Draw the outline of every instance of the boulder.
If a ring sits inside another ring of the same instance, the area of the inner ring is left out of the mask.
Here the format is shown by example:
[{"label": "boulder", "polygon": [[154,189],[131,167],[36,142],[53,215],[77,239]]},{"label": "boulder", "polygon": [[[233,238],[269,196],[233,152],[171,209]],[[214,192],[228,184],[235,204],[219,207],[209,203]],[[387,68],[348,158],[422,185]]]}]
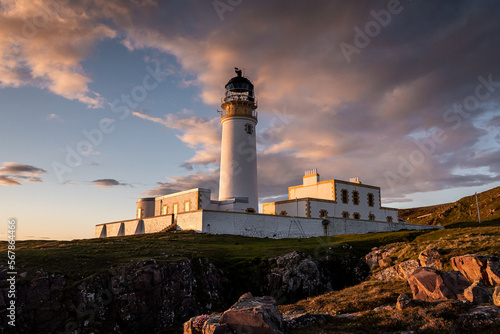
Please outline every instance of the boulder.
[{"label": "boulder", "polygon": [[[489,255],[467,254],[468,255],[453,257],[451,260],[452,265],[454,270],[459,270],[471,283],[479,279],[485,284],[490,285],[490,281],[486,269],[488,265],[488,260],[491,263],[497,263],[500,261],[497,257]],[[494,266],[490,263],[490,270],[496,270],[499,268],[493,268]],[[492,280],[496,280],[493,277]]]},{"label": "boulder", "polygon": [[488,259],[485,271],[488,278],[488,281],[489,285],[494,286],[500,285],[500,261],[495,261],[491,259]]},{"label": "boulder", "polygon": [[458,299],[463,296],[463,292],[470,284],[466,278],[459,272],[455,271],[447,272],[425,267],[419,267],[409,276],[408,281],[413,294],[413,298],[425,301],[433,301],[453,299]]},{"label": "boulder", "polygon": [[390,257],[387,257],[383,258],[378,261],[378,265],[382,268],[384,268],[390,266],[392,263],[392,259]]},{"label": "boulder", "polygon": [[481,281],[477,280],[467,288],[464,291],[464,297],[469,301],[473,303],[478,304],[488,303],[492,301],[492,292],[481,283]]},{"label": "boulder", "polygon": [[497,286],[494,291],[492,296],[494,305],[500,307],[500,287],[498,286]]},{"label": "boulder", "polygon": [[414,260],[408,260],[401,263],[382,270],[373,274],[373,278],[374,277],[379,280],[387,280],[402,279],[406,280],[413,272],[419,265],[418,261]]},{"label": "boulder", "polygon": [[435,268],[433,269],[443,270],[444,260],[442,257],[442,254],[439,250],[435,248],[431,248],[431,249],[424,250],[424,251],[420,253],[419,258],[420,266],[424,267]]},{"label": "boulder", "polygon": [[391,267],[384,269],[373,274],[373,277],[379,280],[394,280],[399,278],[399,274],[398,273],[396,270],[395,266],[391,266]]},{"label": "boulder", "polygon": [[388,257],[394,252],[395,248],[387,249],[389,250],[383,249],[379,249],[375,247],[371,250],[373,251],[369,253],[365,256],[365,260],[367,264],[371,267],[377,265],[379,265],[379,261],[383,259]]},{"label": "boulder", "polygon": [[206,322],[203,334],[222,334],[227,332],[231,333],[273,334],[280,334],[284,332],[284,322],[282,314],[278,310],[275,300],[271,297],[253,297],[250,293],[246,293],[229,309],[225,311],[220,319],[211,319]]},{"label": "boulder", "polygon": [[396,267],[396,271],[398,274],[399,278],[406,280],[407,280],[409,276],[413,273],[415,269],[419,267],[419,262],[416,260],[411,259],[406,261],[405,261],[395,266]]}]

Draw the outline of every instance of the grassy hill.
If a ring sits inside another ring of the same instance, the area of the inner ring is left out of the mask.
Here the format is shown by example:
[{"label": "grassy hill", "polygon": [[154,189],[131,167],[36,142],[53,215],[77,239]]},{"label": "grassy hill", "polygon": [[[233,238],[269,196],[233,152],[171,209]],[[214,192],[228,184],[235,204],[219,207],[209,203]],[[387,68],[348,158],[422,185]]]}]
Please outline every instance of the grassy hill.
[{"label": "grassy hill", "polygon": [[[265,239],[226,235],[213,235],[182,231],[106,238],[102,239],[85,239],[69,241],[17,241],[16,246],[17,269],[18,273],[27,272],[27,279],[39,270],[51,273],[62,273],[71,281],[76,281],[110,269],[128,265],[144,259],[154,259],[160,263],[196,258],[207,258],[223,270],[230,270],[239,266],[248,266],[248,261],[279,256],[294,251],[301,251],[314,256],[321,256],[327,253],[339,255],[351,255],[363,256],[372,248],[395,242],[409,242],[425,232],[413,231],[405,231],[385,233],[371,233],[363,235],[348,235],[302,239]],[[8,242],[0,242],[0,251],[6,253]],[[6,266],[6,258],[0,262],[0,269]],[[346,243],[353,247],[341,247]]]},{"label": "grassy hill", "polygon": [[[462,316],[473,306],[469,303],[455,303],[451,301],[435,305],[429,305],[396,312],[390,308],[394,306],[399,295],[404,293],[411,297],[412,293],[407,282],[402,280],[388,281],[382,281],[371,279],[360,284],[336,291],[305,299],[293,304],[278,306],[284,314],[305,313],[324,313],[336,315],[347,314],[351,315],[337,317],[329,322],[306,328],[294,330],[291,334],[342,333],[479,333],[500,333],[500,322],[485,321],[482,319],[472,320]],[[446,261],[445,270],[452,270],[449,260],[450,257],[474,253],[495,255],[500,256],[500,218],[479,227],[449,228],[422,234],[410,242],[397,242],[384,245],[381,249],[393,249],[391,256],[394,265],[409,259],[417,259],[421,251],[430,248],[439,248],[443,253]],[[377,308],[381,308],[378,312],[371,311]]]},{"label": "grassy hill", "polygon": [[[478,216],[475,196],[471,195],[463,198],[453,203],[449,203],[431,206],[407,209],[403,209],[399,211],[400,217],[407,220],[413,224],[437,225],[438,224],[449,227],[464,227],[477,225],[478,221]],[[482,222],[500,219],[500,187],[497,187],[478,194],[478,200],[481,218]]]}]

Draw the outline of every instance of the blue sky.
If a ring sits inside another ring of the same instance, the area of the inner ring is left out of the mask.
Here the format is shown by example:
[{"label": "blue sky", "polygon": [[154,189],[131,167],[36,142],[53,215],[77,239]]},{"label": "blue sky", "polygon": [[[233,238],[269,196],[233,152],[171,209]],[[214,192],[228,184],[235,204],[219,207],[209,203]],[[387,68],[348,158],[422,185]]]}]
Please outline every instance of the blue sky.
[{"label": "blue sky", "polygon": [[359,177],[364,183],[381,186],[385,205],[402,208],[449,202],[499,185],[500,87],[498,3],[494,2],[444,1],[439,3],[407,1],[275,1],[271,2],[229,1],[198,2],[194,1],[22,1],[0,0],[0,118],[0,219],[6,223],[9,218],[18,219],[18,239],[68,239],[93,237],[95,224],[134,218],[136,198],[164,194],[196,187],[210,187],[217,194],[220,125],[217,113],[227,80],[234,75],[233,67],[241,67],[254,82],[259,105],[258,143],[259,193],[261,202],[285,198],[288,186],[299,184],[305,169],[318,168],[322,179]]}]

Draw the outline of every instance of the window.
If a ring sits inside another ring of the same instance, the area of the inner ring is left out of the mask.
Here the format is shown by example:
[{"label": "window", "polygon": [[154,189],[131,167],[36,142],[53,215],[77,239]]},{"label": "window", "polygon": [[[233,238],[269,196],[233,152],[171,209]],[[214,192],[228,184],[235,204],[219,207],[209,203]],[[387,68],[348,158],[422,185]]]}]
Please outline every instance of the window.
[{"label": "window", "polygon": [[355,205],[359,205],[359,192],[357,191],[353,191],[352,194],[353,198],[352,198],[354,206]]},{"label": "window", "polygon": [[168,207],[167,205],[163,205],[162,208],[161,215],[166,215],[168,212]]},{"label": "window", "polygon": [[347,219],[348,217],[349,219],[349,213],[345,211],[342,213],[342,217]]},{"label": "window", "polygon": [[177,215],[178,211],[178,203],[174,203],[176,204],[173,204],[173,214],[176,215]]},{"label": "window", "polygon": [[254,208],[247,208],[246,211],[248,213],[255,213],[256,212]]},{"label": "window", "polygon": [[135,218],[140,219],[142,218],[142,210],[141,208],[137,208],[137,217]]},{"label": "window", "polygon": [[253,134],[254,128],[253,130],[253,125],[248,123],[246,124],[245,125],[245,130],[247,134]]},{"label": "window", "polygon": [[391,216],[387,216],[387,222],[393,222],[393,217]]},{"label": "window", "polygon": [[347,204],[348,202],[348,191],[346,189],[342,189],[341,192],[341,197],[342,203]]},{"label": "window", "polygon": [[374,221],[375,219],[375,215],[374,214],[370,214],[369,216],[369,220]]},{"label": "window", "polygon": [[186,212],[190,211],[190,202],[188,201],[187,200],[184,204],[184,212]]},{"label": "window", "polygon": [[374,205],[374,195],[373,193],[369,193],[368,196],[368,205],[371,207],[375,206]]},{"label": "window", "polygon": [[354,219],[360,219],[360,214],[358,213],[354,213],[353,215]]},{"label": "window", "polygon": [[321,218],[327,217],[328,213],[327,210],[320,210],[319,215],[320,219]]},{"label": "window", "polygon": [[287,216],[287,211],[281,211],[279,215],[283,216]]}]

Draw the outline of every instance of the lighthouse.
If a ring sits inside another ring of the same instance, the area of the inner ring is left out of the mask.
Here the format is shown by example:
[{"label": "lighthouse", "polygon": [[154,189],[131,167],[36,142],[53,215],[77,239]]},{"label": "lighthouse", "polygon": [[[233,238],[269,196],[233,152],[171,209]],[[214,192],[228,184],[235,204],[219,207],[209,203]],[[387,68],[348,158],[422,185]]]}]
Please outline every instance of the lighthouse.
[{"label": "lighthouse", "polygon": [[256,112],[257,106],[254,93],[254,87],[251,81],[242,75],[242,71],[235,67],[236,76],[230,79],[225,86],[225,95],[222,101],[221,121],[222,127],[221,157],[220,166],[219,201],[231,200],[236,202],[235,211],[258,212],[257,171],[256,136],[255,129],[258,121]]}]

